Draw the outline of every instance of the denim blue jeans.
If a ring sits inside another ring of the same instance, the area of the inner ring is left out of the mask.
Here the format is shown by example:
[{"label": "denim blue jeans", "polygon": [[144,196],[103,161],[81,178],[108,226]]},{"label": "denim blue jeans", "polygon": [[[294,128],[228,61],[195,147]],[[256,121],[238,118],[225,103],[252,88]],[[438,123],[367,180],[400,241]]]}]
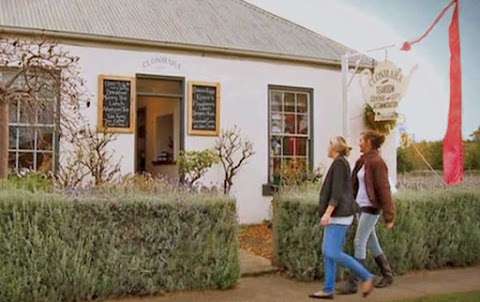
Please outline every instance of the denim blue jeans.
[{"label": "denim blue jeans", "polygon": [[374,257],[380,256],[383,252],[378,239],[375,228],[380,216],[380,215],[371,214],[362,212],[357,216],[358,220],[358,225],[356,231],[354,242],[354,252],[355,258],[363,260],[367,258],[367,248],[372,253]]},{"label": "denim blue jeans", "polygon": [[336,269],[337,263],[349,269],[363,281],[373,278],[373,275],[360,263],[352,257],[344,252],[343,250],[346,234],[349,226],[345,225],[331,224],[326,226],[324,230],[322,251],[324,258],[325,283],[324,288],[325,293],[335,293]]}]

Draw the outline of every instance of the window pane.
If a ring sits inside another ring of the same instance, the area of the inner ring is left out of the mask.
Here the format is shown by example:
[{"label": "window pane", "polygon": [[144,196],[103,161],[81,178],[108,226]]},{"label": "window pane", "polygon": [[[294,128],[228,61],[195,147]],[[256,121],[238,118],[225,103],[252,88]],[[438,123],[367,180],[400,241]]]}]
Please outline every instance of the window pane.
[{"label": "window pane", "polygon": [[49,127],[42,127],[37,129],[37,150],[48,151],[54,150],[53,149],[53,136],[54,138],[53,132],[53,128]]},{"label": "window pane", "polygon": [[306,138],[296,138],[295,149],[295,156],[307,156],[307,150],[308,142]]},{"label": "window pane", "polygon": [[281,156],[282,152],[282,141],[281,137],[275,136],[277,137],[273,137],[271,141],[271,154],[274,156]]},{"label": "window pane", "polygon": [[276,113],[272,113],[271,128],[272,135],[273,134],[277,134],[282,133],[283,126],[282,123],[282,114]]},{"label": "window pane", "polygon": [[299,114],[298,116],[297,114],[297,133],[300,134],[308,134],[308,115]]},{"label": "window pane", "polygon": [[9,152],[8,163],[8,168],[12,170],[15,170],[16,168],[16,152]]},{"label": "window pane", "polygon": [[271,163],[272,167],[272,182],[275,184],[279,184],[281,179],[281,170],[282,164],[281,166],[282,161],[281,158],[273,158]]},{"label": "window pane", "polygon": [[295,145],[295,138],[291,137],[284,137],[283,140],[283,156],[292,156],[294,155]]},{"label": "window pane", "polygon": [[295,94],[293,93],[285,93],[284,96],[284,111],[287,112],[295,112]]},{"label": "window pane", "polygon": [[282,93],[278,92],[272,92],[271,95],[271,111],[274,112],[281,112],[282,110]]},{"label": "window pane", "polygon": [[59,92],[56,88],[55,90],[56,84],[56,82],[48,76],[43,80],[45,84],[41,87],[39,87],[39,89],[37,97],[44,100],[48,99],[49,100],[53,100],[57,98]]},{"label": "window pane", "polygon": [[292,171],[291,173],[292,167],[292,158],[284,158],[282,162],[281,171],[283,177],[288,177],[292,176]]},{"label": "window pane", "polygon": [[19,102],[20,112],[20,118],[19,123],[22,123],[31,124],[35,123],[35,110],[32,109],[32,105],[30,103],[26,102]]},{"label": "window pane", "polygon": [[33,150],[34,148],[34,129],[29,127],[20,127],[18,128],[19,134],[19,149],[24,150]]},{"label": "window pane", "polygon": [[295,134],[295,114],[284,114],[285,118],[284,133],[287,134]]},{"label": "window pane", "polygon": [[15,150],[16,149],[17,135],[17,127],[14,127],[10,126],[9,129],[9,149]]},{"label": "window pane", "polygon": [[54,124],[54,104],[56,103],[49,101],[51,102],[46,102],[41,104],[38,113],[38,123],[41,124]]},{"label": "window pane", "polygon": [[27,152],[19,152],[18,168],[21,169],[30,169],[30,170],[34,169],[33,162],[33,153]]},{"label": "window pane", "polygon": [[306,158],[295,158],[294,162],[296,169],[298,172],[303,174],[304,173],[307,171],[307,163]]},{"label": "window pane", "polygon": [[52,154],[50,153],[37,153],[37,171],[39,171],[45,173],[51,171],[52,171],[53,165]]},{"label": "window pane", "polygon": [[10,103],[9,104],[9,122],[12,123],[16,123],[17,121],[17,102],[12,102]]},{"label": "window pane", "polygon": [[296,91],[292,90],[288,91],[275,90],[271,90],[269,95],[270,97],[270,126],[271,130],[269,139],[271,148],[269,153],[270,157],[269,164],[269,168],[271,177],[270,181],[280,184],[280,175],[284,169],[293,173],[299,173],[300,176],[304,174],[308,168],[309,157],[311,156],[309,149],[310,119],[309,94],[302,91]]},{"label": "window pane", "polygon": [[[20,69],[16,69],[16,70],[11,69],[3,73],[4,78],[2,79],[6,80],[10,80],[19,73],[23,73],[24,72]],[[23,76],[18,76],[11,87],[14,88],[18,88],[22,89],[25,84],[25,81]]]},{"label": "window pane", "polygon": [[307,94],[297,94],[297,111],[295,112],[302,113],[307,113],[308,111],[308,107]]}]

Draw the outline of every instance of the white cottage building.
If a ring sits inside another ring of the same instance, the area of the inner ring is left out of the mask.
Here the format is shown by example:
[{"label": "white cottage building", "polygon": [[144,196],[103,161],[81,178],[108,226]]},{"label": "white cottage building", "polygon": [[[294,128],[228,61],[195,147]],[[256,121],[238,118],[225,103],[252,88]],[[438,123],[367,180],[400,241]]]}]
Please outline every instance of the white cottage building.
[{"label": "white cottage building", "polygon": [[[0,0],[0,34],[27,37],[44,35],[56,41],[80,58],[83,76],[95,101],[86,113],[91,123],[100,129],[106,127],[118,132],[118,139],[110,146],[121,161],[121,173],[126,174],[149,172],[156,175],[176,176],[177,170],[175,160],[180,150],[200,150],[213,147],[219,130],[237,125],[254,145],[255,154],[236,178],[232,192],[237,200],[240,223],[255,223],[270,218],[271,197],[268,191],[282,162],[294,159],[305,162],[309,168],[328,166],[327,149],[329,137],[342,134],[342,106],[341,56],[352,50],[323,36],[241,0],[10,0]],[[362,130],[362,98],[358,83],[353,82],[349,94],[350,141],[355,145]],[[37,150],[21,150],[11,147],[10,151],[11,165],[19,168],[27,162],[33,169],[40,165],[41,153]],[[390,136],[382,152],[390,168],[392,180],[396,179],[395,136]],[[222,167],[216,166],[201,180],[206,184],[221,184],[223,180]],[[122,108],[121,93],[130,96],[131,103]],[[35,160],[21,161],[27,151]],[[371,66],[369,58],[363,58],[362,66]],[[62,149],[61,145],[50,153],[55,157]],[[358,147],[351,157],[352,162],[358,155]]]}]

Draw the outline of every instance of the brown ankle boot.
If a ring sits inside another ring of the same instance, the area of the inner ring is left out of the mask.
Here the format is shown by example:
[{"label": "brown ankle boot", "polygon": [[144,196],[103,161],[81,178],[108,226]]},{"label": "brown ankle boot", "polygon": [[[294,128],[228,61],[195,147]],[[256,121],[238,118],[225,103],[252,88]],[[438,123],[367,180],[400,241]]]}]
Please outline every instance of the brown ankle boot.
[{"label": "brown ankle boot", "polygon": [[376,280],[375,285],[375,287],[380,288],[384,288],[389,286],[393,284],[393,272],[391,267],[385,255],[383,253],[382,255],[375,257],[375,261],[379,267],[381,272],[382,278],[378,280]]}]

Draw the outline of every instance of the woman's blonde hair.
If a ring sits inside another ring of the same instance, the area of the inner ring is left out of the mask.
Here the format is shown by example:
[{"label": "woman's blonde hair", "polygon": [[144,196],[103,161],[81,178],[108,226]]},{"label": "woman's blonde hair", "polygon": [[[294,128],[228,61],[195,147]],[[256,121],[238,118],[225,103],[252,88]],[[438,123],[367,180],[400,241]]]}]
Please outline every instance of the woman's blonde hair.
[{"label": "woman's blonde hair", "polygon": [[349,156],[352,149],[352,147],[347,143],[346,139],[342,136],[335,136],[330,139],[330,144],[334,150],[343,156]]}]

